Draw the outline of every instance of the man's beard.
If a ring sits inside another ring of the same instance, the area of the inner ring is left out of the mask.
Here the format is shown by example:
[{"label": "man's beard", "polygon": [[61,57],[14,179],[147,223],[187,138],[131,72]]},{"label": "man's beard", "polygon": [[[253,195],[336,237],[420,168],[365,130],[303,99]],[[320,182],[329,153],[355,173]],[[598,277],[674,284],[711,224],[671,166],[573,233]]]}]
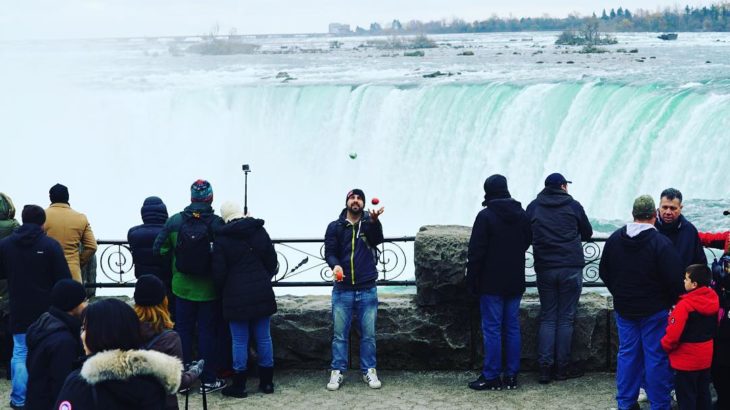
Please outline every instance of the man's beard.
[{"label": "man's beard", "polygon": [[353,209],[353,205],[351,205],[347,207],[348,212],[352,213],[353,214],[360,214],[363,212],[363,208],[359,207],[359,205],[357,206],[358,208],[357,210]]}]

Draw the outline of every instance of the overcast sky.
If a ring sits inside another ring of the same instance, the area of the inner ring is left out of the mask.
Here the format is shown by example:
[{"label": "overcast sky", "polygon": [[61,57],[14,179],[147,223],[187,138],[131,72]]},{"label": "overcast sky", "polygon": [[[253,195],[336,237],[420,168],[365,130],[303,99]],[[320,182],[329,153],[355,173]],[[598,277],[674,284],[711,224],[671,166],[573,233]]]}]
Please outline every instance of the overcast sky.
[{"label": "overcast sky", "polygon": [[511,15],[518,17],[550,15],[560,17],[576,12],[585,15],[620,6],[633,10],[640,8],[648,10],[676,6],[683,8],[686,3],[694,6],[709,5],[711,1],[630,0],[623,3],[593,0],[397,0],[166,0],[3,0],[0,15],[0,40],[24,38],[71,38],[205,34],[218,22],[224,34],[234,26],[240,34],[295,33],[326,32],[329,22],[338,22],[368,27],[371,22],[389,22],[396,18],[404,22],[412,19],[425,20],[450,19],[456,17],[469,21],[488,18],[495,14],[503,17]]}]

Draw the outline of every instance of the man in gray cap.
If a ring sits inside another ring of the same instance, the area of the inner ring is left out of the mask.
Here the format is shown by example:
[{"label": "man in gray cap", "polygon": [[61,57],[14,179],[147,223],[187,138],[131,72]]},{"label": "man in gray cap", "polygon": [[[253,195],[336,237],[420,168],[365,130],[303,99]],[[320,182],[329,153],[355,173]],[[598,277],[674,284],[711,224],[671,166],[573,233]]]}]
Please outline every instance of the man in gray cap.
[{"label": "man in gray cap", "polygon": [[617,400],[619,409],[638,409],[637,399],[642,380],[646,382],[646,391],[653,408],[669,409],[671,405],[672,374],[667,355],[661,346],[661,339],[664,335],[670,308],[684,290],[684,269],[678,252],[669,239],[655,230],[656,208],[653,199],[646,194],[635,199],[632,211],[633,221],[612,234],[606,242],[599,268],[600,277],[612,295],[619,338],[616,381],[617,385]]},{"label": "man in gray cap", "polygon": [[570,360],[574,318],[582,288],[582,271],[585,264],[582,243],[591,239],[593,231],[582,205],[568,194],[568,181],[560,173],[552,173],[545,179],[545,187],[529,205],[526,210],[531,222],[533,237],[532,241],[538,289],[541,307],[538,337],[538,362],[540,366],[539,382],[543,384],[549,383],[552,379],[563,380],[582,376],[582,370],[570,365]]}]

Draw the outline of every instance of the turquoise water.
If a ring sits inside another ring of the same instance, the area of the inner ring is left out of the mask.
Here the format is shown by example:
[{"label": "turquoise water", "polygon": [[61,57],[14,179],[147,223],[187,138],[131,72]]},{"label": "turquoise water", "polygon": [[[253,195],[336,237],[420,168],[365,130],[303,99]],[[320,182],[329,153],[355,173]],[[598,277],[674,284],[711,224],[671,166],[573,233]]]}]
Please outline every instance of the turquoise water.
[{"label": "turquoise water", "polygon": [[[669,185],[680,189],[687,199],[685,212],[702,229],[730,228],[730,219],[722,217],[719,210],[729,207],[727,181],[730,146],[730,36],[725,33],[681,33],[677,42],[661,42],[651,33],[620,34],[607,54],[585,55],[552,45],[556,33],[504,33],[496,34],[433,36],[440,46],[422,58],[391,57],[398,52],[359,48],[364,38],[341,38],[343,48],[329,51],[330,37],[249,38],[261,46],[261,54],[207,57],[184,53],[185,46],[199,40],[145,39],[0,43],[0,88],[0,131],[8,153],[34,153],[31,168],[26,155],[5,156],[6,168],[28,170],[3,181],[2,191],[10,193],[16,203],[47,203],[47,188],[60,180],[71,187],[72,205],[88,214],[98,238],[123,239],[128,227],[139,222],[138,209],[145,196],[160,195],[174,211],[186,205],[189,183],[201,177],[212,181],[217,205],[228,199],[243,201],[242,163],[250,163],[249,205],[254,215],[265,219],[273,237],[322,237],[326,223],[338,216],[346,191],[357,185],[385,205],[385,233],[389,236],[414,235],[423,224],[471,224],[480,207],[483,180],[492,173],[506,174],[514,197],[526,204],[540,191],[545,175],[558,170],[574,182],[569,191],[582,202],[599,232],[610,232],[630,218],[631,201],[642,193],[657,195]],[[437,70],[454,74],[429,80],[422,75]],[[284,82],[275,75],[283,70],[296,79]],[[456,56],[463,48],[475,51],[475,57]],[[637,48],[639,53],[620,53],[618,48]]]}]

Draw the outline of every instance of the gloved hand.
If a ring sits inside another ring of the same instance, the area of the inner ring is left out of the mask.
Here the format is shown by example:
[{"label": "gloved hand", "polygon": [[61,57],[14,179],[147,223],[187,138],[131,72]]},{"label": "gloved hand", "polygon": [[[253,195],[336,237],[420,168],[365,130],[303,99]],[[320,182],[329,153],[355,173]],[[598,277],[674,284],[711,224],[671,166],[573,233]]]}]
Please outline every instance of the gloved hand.
[{"label": "gloved hand", "polygon": [[196,362],[192,362],[187,371],[185,372],[197,379],[201,374],[202,373],[204,368],[205,362],[202,358],[201,360],[200,360]]}]

